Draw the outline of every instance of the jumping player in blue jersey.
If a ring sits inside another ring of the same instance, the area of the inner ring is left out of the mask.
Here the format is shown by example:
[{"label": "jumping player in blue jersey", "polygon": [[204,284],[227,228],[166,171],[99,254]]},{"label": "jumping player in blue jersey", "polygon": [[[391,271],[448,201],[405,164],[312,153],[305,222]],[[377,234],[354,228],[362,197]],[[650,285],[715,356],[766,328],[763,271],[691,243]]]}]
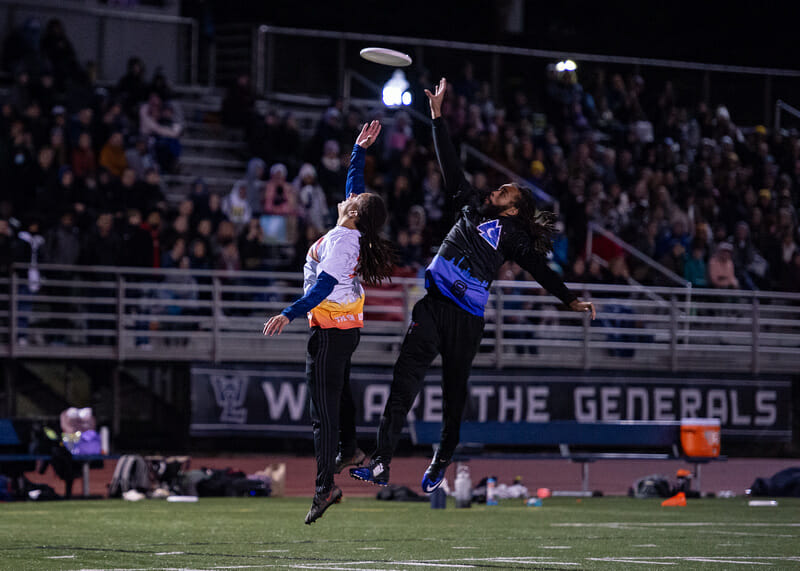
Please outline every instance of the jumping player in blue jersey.
[{"label": "jumping player in blue jersey", "polygon": [[526,270],[546,289],[575,312],[590,312],[595,319],[595,309],[592,303],[579,301],[547,263],[546,256],[552,247],[553,214],[537,210],[531,191],[511,182],[487,194],[482,194],[467,182],[441,113],[441,107],[447,85],[443,77],[434,93],[425,90],[432,114],[434,142],[446,189],[460,209],[459,215],[426,271],[426,294],[413,308],[412,319],[395,366],[390,393],[379,427],[376,450],[368,466],[349,469],[353,478],[387,486],[389,479],[389,466],[408,413],[422,385],[426,371],[438,353],[442,356],[443,419],[439,446],[423,477],[422,488],[427,493],[439,487],[459,440],[460,425],[468,393],[468,377],[483,334],[485,308],[489,295],[489,287],[505,260],[513,260]]}]

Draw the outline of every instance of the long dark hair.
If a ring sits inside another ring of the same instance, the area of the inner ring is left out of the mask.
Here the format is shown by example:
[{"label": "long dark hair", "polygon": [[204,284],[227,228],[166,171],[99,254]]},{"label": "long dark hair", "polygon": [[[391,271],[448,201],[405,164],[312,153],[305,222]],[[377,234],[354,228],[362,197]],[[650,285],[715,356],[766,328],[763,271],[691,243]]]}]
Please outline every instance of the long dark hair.
[{"label": "long dark hair", "polygon": [[552,238],[555,231],[555,224],[557,217],[552,212],[540,210],[537,208],[533,192],[528,188],[515,183],[508,183],[519,191],[518,198],[515,203],[518,213],[515,217],[529,236],[534,249],[538,254],[545,255],[552,250]]},{"label": "long dark hair", "polygon": [[390,277],[393,269],[394,261],[394,249],[392,244],[381,236],[380,231],[387,220],[387,208],[382,198],[376,194],[368,193],[358,204],[358,217],[355,224],[361,235],[359,243],[360,247],[360,257],[357,272],[363,282],[371,286],[379,285],[383,279]]}]

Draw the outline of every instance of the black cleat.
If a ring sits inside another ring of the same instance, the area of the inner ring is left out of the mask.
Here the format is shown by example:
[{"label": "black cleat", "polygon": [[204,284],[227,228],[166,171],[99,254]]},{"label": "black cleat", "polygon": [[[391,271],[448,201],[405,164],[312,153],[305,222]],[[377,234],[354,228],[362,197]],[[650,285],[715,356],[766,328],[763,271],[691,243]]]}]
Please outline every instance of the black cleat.
[{"label": "black cleat", "polygon": [[305,524],[310,524],[319,519],[330,506],[341,501],[342,496],[342,492],[340,488],[336,486],[333,486],[330,491],[325,494],[316,493],[313,499],[311,507],[308,512],[305,519]]},{"label": "black cleat", "polygon": [[335,473],[337,474],[341,473],[344,468],[350,466],[361,466],[366,459],[366,455],[362,450],[357,448],[351,456],[343,457],[341,453],[338,454],[336,458],[335,469]]}]

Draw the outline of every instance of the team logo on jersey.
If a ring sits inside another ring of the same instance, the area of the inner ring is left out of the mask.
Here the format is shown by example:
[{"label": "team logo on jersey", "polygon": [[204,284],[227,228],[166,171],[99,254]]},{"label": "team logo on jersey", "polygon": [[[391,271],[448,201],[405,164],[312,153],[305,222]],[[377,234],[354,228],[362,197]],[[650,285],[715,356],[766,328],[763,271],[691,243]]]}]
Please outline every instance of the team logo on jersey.
[{"label": "team logo on jersey", "polygon": [[502,227],[497,219],[485,222],[477,226],[477,228],[482,238],[488,242],[495,250],[497,250],[501,234]]}]

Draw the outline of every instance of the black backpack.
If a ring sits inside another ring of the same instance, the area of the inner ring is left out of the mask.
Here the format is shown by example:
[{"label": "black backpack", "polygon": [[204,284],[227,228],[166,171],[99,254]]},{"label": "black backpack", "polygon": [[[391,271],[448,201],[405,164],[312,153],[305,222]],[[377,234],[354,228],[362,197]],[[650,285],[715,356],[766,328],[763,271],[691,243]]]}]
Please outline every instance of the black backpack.
[{"label": "black backpack", "polygon": [[663,475],[653,474],[640,479],[635,482],[631,490],[633,496],[637,498],[666,498],[672,495],[671,487],[669,482]]},{"label": "black backpack", "polygon": [[109,497],[121,497],[123,493],[133,489],[143,493],[149,491],[151,486],[151,480],[150,467],[143,457],[139,455],[123,455],[117,462],[111,482],[109,485]]}]

